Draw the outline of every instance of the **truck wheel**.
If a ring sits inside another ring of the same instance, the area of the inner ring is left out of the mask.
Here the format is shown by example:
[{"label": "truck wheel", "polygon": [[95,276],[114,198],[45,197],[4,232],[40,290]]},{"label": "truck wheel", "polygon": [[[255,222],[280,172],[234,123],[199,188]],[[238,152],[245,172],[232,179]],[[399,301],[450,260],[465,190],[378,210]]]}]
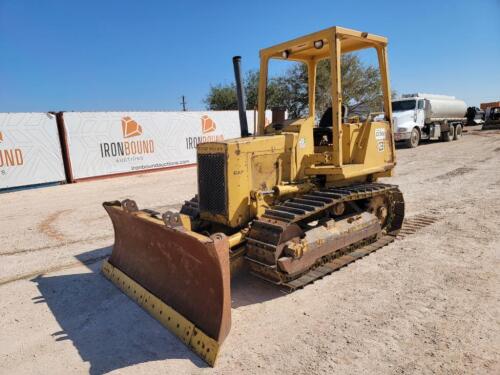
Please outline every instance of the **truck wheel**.
[{"label": "truck wheel", "polygon": [[419,145],[420,139],[420,131],[417,129],[419,128],[413,128],[411,132],[410,137],[409,139],[405,141],[405,146],[408,148],[415,148]]},{"label": "truck wheel", "polygon": [[441,136],[441,140],[445,142],[449,142],[453,140],[455,132],[454,131],[454,127],[451,125],[449,125],[449,130],[445,132],[443,132]]},{"label": "truck wheel", "polygon": [[462,135],[462,126],[461,124],[457,124],[455,127],[455,131],[453,140],[458,140]]}]

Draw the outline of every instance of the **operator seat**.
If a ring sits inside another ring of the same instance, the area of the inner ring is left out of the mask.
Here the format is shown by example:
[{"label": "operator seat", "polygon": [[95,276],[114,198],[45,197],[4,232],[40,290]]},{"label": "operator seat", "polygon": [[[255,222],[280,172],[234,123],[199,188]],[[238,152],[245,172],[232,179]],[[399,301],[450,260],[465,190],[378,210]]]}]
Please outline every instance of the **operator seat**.
[{"label": "operator seat", "polygon": [[[332,124],[332,107],[328,107],[321,117],[318,127],[313,128],[314,144],[315,146],[326,145],[330,145],[333,143]],[[342,119],[346,119],[345,118],[347,111],[347,107],[344,105],[342,105]]]}]

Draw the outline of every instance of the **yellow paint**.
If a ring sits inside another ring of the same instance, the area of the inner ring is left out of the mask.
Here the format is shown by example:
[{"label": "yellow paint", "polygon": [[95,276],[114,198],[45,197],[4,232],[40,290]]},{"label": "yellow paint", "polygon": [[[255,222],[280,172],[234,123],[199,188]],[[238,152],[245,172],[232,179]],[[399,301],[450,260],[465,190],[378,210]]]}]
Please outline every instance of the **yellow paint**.
[{"label": "yellow paint", "polygon": [[236,233],[228,237],[229,245],[230,248],[232,248],[236,246],[241,244],[244,240],[245,239],[245,235],[244,233],[240,231],[241,232],[236,232]]},{"label": "yellow paint", "polygon": [[181,222],[182,226],[188,231],[191,231],[192,229],[191,221],[191,217],[185,214],[180,213],[179,215]]},{"label": "yellow paint", "polygon": [[[226,215],[213,215],[208,212],[201,212],[200,215],[202,219],[221,223],[233,227],[243,226],[253,218],[252,212],[252,204],[251,191],[260,190],[269,190],[279,183],[280,172],[278,170],[279,165],[290,163],[290,152],[285,149],[285,136],[281,135],[260,137],[250,137],[230,140],[218,143],[207,143],[198,145],[198,153],[222,153],[226,155],[226,167],[225,174],[227,190],[227,196],[228,206]],[[288,159],[284,164],[278,161]]]},{"label": "yellow paint", "polygon": [[[202,219],[223,224],[235,228],[243,228],[254,218],[259,216],[280,197],[267,194],[278,185],[296,185],[304,183],[319,175],[324,175],[327,185],[337,185],[349,182],[360,182],[390,175],[395,165],[395,156],[391,117],[391,104],[386,47],[387,38],[340,27],[332,27],[260,51],[261,63],[259,86],[259,97],[258,136],[202,144],[198,145],[198,154],[221,153],[225,155],[226,164],[225,169],[227,204],[226,213],[214,215],[209,212],[201,212]],[[341,54],[367,48],[375,48],[378,55],[386,119],[374,122],[370,117],[364,124],[353,118],[347,123],[342,122],[342,109]],[[283,51],[288,51],[288,60],[306,63],[308,70],[308,86],[310,113],[306,118],[286,120],[279,129],[265,126],[266,93],[269,60],[274,59],[284,59]],[[313,129],[317,62],[328,57],[331,62],[331,81],[333,146],[314,146]],[[323,47],[317,49],[313,44],[322,40]]]}]

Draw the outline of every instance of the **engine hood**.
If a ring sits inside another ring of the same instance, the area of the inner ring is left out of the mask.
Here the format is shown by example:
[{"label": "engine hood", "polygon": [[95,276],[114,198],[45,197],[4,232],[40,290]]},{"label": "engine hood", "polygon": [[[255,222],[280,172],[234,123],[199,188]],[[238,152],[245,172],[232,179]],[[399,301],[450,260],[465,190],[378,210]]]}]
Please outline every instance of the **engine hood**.
[{"label": "engine hood", "polygon": [[411,128],[415,122],[414,118],[415,112],[414,110],[409,110],[405,111],[401,111],[393,112],[393,122],[394,126],[396,129],[403,128]]}]

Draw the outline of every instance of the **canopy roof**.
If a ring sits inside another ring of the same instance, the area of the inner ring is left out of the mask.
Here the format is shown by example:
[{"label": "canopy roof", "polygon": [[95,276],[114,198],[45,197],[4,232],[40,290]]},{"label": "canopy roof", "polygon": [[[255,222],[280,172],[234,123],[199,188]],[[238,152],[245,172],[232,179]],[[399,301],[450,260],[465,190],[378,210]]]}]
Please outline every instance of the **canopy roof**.
[{"label": "canopy roof", "polygon": [[[387,38],[373,34],[335,26],[302,37],[267,48],[260,50],[260,56],[262,57],[291,60],[294,61],[307,61],[313,59],[319,60],[330,57],[330,41],[335,35],[341,40],[341,53],[346,53],[367,48],[387,45]],[[314,46],[315,42],[322,43],[318,41],[323,41],[323,45],[320,49]],[[288,57],[283,56],[284,51],[287,51]]]}]

